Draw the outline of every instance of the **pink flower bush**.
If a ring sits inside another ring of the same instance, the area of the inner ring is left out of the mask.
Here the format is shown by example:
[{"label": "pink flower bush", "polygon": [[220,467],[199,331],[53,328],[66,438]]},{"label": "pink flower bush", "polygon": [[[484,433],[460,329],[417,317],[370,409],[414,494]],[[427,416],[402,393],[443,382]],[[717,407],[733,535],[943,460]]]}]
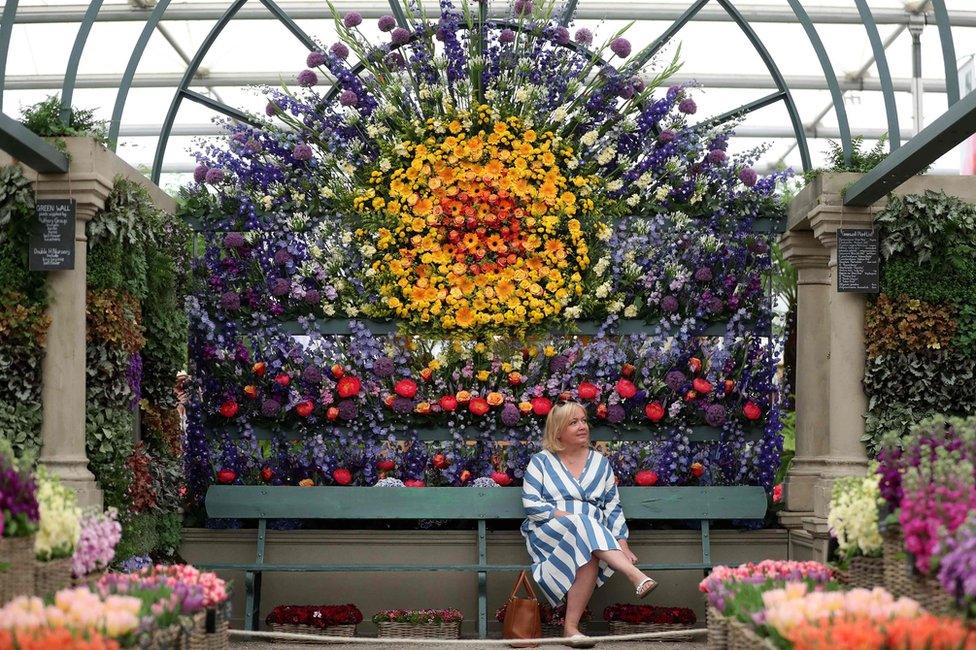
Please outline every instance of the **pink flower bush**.
[{"label": "pink flower bush", "polygon": [[212,572],[203,572],[189,564],[177,564],[175,565],[159,565],[141,570],[139,575],[162,577],[168,584],[177,583],[201,587],[203,591],[203,603],[205,608],[211,608],[229,599],[225,581]]},{"label": "pink flower bush", "polygon": [[96,512],[85,514],[81,520],[81,534],[75,547],[72,563],[72,572],[74,576],[79,577],[107,568],[114,558],[115,554],[115,549],[121,538],[122,529],[118,519],[118,511],[110,507],[105,513]]},{"label": "pink flower bush", "polygon": [[832,579],[833,573],[829,567],[821,563],[810,561],[764,560],[758,563],[749,563],[740,565],[736,567],[722,566],[715,567],[708,576],[699,583],[699,590],[704,593],[712,592],[715,587],[724,582],[731,581],[779,580],[794,581],[809,579],[819,583],[826,583]]}]

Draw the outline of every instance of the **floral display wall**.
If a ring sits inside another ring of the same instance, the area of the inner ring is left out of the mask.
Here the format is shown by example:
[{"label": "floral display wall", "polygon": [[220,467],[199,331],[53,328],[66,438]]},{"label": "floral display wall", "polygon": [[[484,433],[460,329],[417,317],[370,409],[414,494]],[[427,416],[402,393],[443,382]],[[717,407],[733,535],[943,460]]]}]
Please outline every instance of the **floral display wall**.
[{"label": "floral display wall", "polygon": [[904,436],[912,425],[933,414],[966,415],[976,411],[976,384],[971,380],[976,372],[976,208],[946,194],[933,192],[891,199],[886,209],[875,218],[880,229],[882,261],[881,294],[870,302],[866,314],[865,336],[868,356],[864,382],[869,401],[865,441],[870,451],[876,452],[886,432]]},{"label": "floral display wall", "polygon": [[[769,238],[758,226],[783,214],[774,192],[780,175],[760,178],[750,166],[758,152],[729,153],[730,127],[702,125],[692,89],[666,84],[678,64],[637,52],[621,32],[599,44],[591,30],[557,25],[553,3],[519,0],[504,19],[479,21],[484,4],[442,0],[439,15],[427,16],[404,5],[410,28],[388,15],[378,21],[383,43],[370,43],[357,12],[335,17],[340,40],[309,53],[297,93],[269,90],[266,114],[232,126],[225,142],[200,148],[194,186],[184,192],[184,216],[205,234],[188,303],[192,385],[185,459],[191,499],[199,504],[209,484],[372,485],[385,477],[413,485],[518,484],[529,456],[537,450],[545,417],[555,400],[578,399],[610,440],[607,450],[623,483],[652,485],[755,484],[771,488],[782,445],[774,375],[776,357],[765,280],[771,267]],[[315,85],[323,74],[337,79],[329,95]]]}]

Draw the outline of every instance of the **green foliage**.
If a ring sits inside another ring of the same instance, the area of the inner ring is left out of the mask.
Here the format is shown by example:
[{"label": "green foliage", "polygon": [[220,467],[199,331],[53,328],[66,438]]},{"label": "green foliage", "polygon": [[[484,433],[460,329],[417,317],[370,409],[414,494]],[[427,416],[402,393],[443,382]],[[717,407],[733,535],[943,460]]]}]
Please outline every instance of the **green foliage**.
[{"label": "green foliage", "polygon": [[31,185],[18,165],[0,167],[0,306],[9,302],[8,294],[14,292],[24,295],[29,304],[42,304],[46,302],[45,277],[44,273],[31,273],[28,268],[28,244],[35,207],[34,193]]},{"label": "green foliage", "polygon": [[957,326],[956,337],[953,344],[960,352],[968,355],[972,355],[976,354],[976,300],[960,305],[957,317]]},{"label": "green foliage", "polygon": [[965,303],[976,304],[976,259],[940,257],[925,263],[903,258],[889,260],[881,265],[881,288],[883,293],[896,296],[904,295],[931,303]]},{"label": "green foliage", "polygon": [[927,262],[937,256],[946,256],[951,265],[976,254],[976,207],[943,192],[927,191],[923,194],[891,198],[886,208],[875,217],[875,225],[881,229],[881,253],[884,260],[899,257],[915,262]]},{"label": "green foliage", "polygon": [[887,134],[883,134],[871,149],[863,150],[864,142],[864,136],[856,136],[851,139],[851,153],[850,160],[845,160],[842,144],[828,139],[828,148],[825,155],[828,166],[825,171],[834,172],[852,172],[865,173],[870,171],[887,157],[886,145],[887,141]]},{"label": "green foliage", "polygon": [[135,555],[150,555],[160,546],[159,525],[159,515],[155,513],[142,513],[123,517],[122,524],[122,537],[117,546],[115,557],[121,561]]},{"label": "green foliage", "polygon": [[[109,143],[106,122],[95,118],[95,109],[79,109],[68,106],[68,120],[62,119],[62,110],[67,107],[56,94],[38,103],[23,109],[21,123],[40,137],[90,137],[106,147]],[[53,143],[61,150],[65,149],[65,143],[59,139]]]},{"label": "green foliage", "polygon": [[27,455],[36,456],[40,451],[41,406],[39,402],[18,402],[0,401],[0,437],[9,442],[13,449],[15,456],[20,457]]},{"label": "green foliage", "polygon": [[161,557],[170,558],[178,554],[182,541],[182,514],[178,512],[158,515],[156,528],[158,540],[156,551]]},{"label": "green foliage", "polygon": [[904,438],[913,426],[930,416],[934,412],[928,411],[914,412],[911,407],[898,403],[876,404],[875,409],[870,409],[865,419],[865,433],[861,440],[867,449],[870,457],[875,457],[880,450],[885,446],[884,441],[889,438],[894,437],[898,439]]}]

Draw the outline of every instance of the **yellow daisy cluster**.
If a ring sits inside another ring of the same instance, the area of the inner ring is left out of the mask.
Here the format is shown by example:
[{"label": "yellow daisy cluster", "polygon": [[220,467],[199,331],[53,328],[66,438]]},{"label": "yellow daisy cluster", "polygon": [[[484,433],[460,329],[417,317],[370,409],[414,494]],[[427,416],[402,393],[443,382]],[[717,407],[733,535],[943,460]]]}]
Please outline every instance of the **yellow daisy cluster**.
[{"label": "yellow daisy cluster", "polygon": [[377,227],[356,232],[386,308],[401,319],[448,328],[525,327],[554,316],[583,292],[583,274],[590,264],[587,234],[607,227],[595,220],[594,194],[600,181],[596,177],[568,174],[574,152],[550,132],[536,133],[516,117],[496,119],[485,105],[472,114],[463,113],[450,120],[429,120],[420,137],[396,147],[403,164],[372,172],[370,186],[355,195],[354,207]]}]

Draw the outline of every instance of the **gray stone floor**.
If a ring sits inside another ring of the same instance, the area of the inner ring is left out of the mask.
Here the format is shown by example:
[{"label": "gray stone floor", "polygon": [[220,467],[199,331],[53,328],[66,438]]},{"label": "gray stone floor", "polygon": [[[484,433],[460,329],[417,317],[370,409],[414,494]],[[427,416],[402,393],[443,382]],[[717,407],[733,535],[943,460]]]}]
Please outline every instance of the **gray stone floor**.
[{"label": "gray stone floor", "polygon": [[[605,643],[598,643],[596,648],[603,650],[635,650],[642,647],[648,647],[654,650],[704,650],[707,646],[703,638],[700,642],[650,642],[646,641]],[[313,646],[296,644],[274,643],[251,641],[232,641],[231,650],[307,650]],[[428,648],[439,648],[459,650],[504,650],[507,646],[491,645],[471,645],[457,646],[438,644],[432,640],[429,645],[422,646],[418,645],[406,646],[418,650],[424,650]],[[341,644],[320,644],[316,647],[329,648],[348,648],[352,650],[394,650],[396,646],[389,644],[357,644],[353,645]],[[541,649],[550,648],[556,649],[568,647],[560,645],[545,645]]]}]

